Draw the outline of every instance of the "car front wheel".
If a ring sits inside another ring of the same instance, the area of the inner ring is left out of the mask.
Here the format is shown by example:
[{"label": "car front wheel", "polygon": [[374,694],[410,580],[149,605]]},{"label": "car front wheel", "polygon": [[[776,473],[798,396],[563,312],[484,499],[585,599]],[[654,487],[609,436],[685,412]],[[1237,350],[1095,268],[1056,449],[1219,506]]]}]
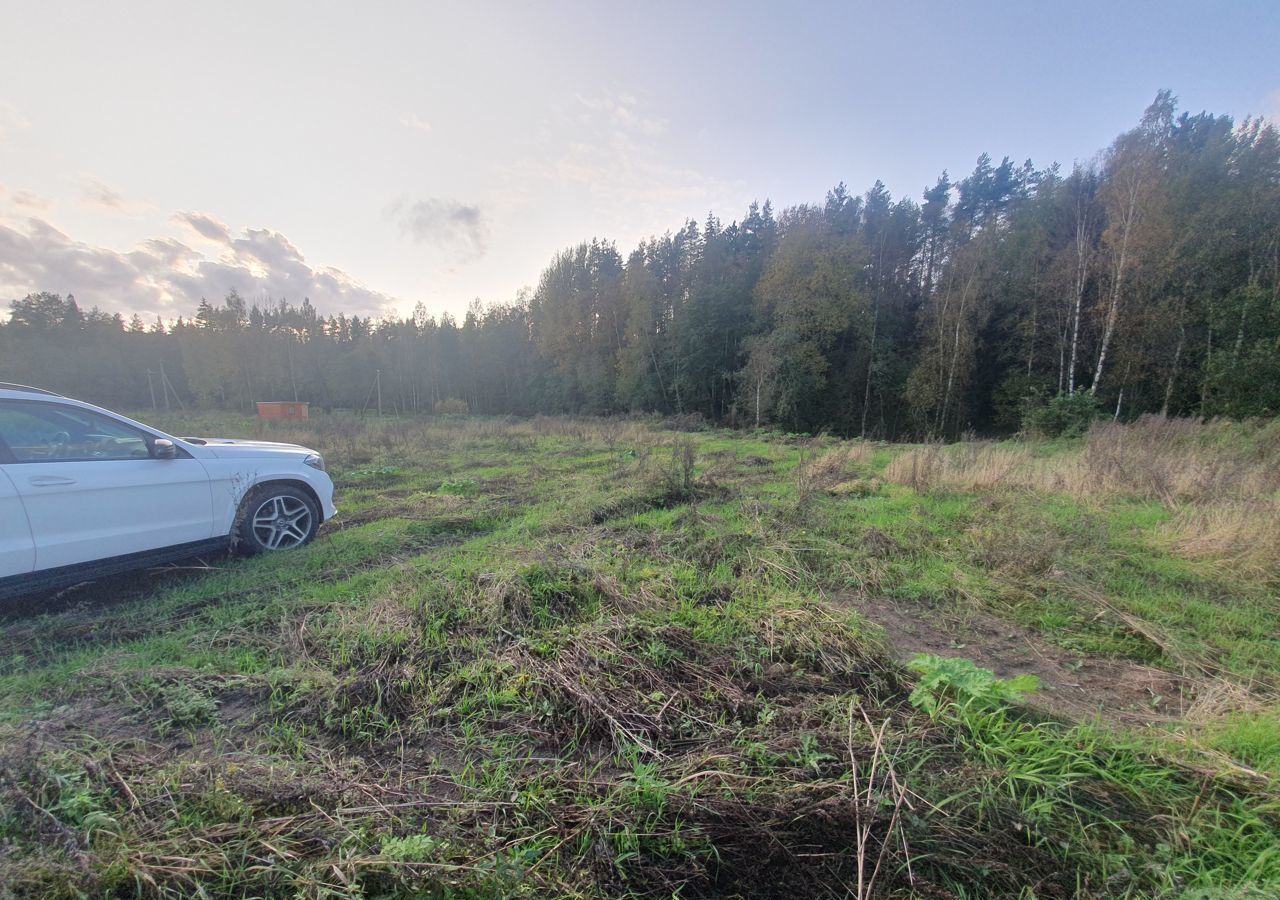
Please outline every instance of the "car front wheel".
[{"label": "car front wheel", "polygon": [[320,513],[315,501],[300,489],[286,485],[274,486],[268,485],[257,489],[245,500],[234,535],[237,549],[247,555],[299,547],[312,541],[320,524]]}]

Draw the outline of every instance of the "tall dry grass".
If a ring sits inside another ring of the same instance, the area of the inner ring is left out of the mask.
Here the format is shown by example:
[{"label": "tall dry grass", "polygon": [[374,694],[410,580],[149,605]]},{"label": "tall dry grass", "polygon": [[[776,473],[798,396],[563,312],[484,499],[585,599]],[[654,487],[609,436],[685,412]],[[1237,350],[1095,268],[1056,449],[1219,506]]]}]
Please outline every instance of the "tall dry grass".
[{"label": "tall dry grass", "polygon": [[1280,578],[1280,505],[1274,502],[1258,501],[1257,502],[1212,503],[1203,507],[1185,506],[1177,511],[1173,519],[1161,527],[1157,540],[1170,552],[1191,559],[1210,560],[1253,578],[1268,579]]},{"label": "tall dry grass", "polygon": [[923,491],[939,489],[980,493],[1003,488],[1062,494],[1081,500],[1137,499],[1158,501],[1175,514],[1157,536],[1167,549],[1182,556],[1240,566],[1261,577],[1280,577],[1280,423],[1228,423],[1149,416],[1130,424],[1104,423],[1093,426],[1081,448],[1046,455],[1033,446],[975,442],[949,446],[928,445],[899,454],[886,469],[887,479]]},{"label": "tall dry grass", "polygon": [[851,475],[857,466],[865,464],[870,460],[874,452],[874,445],[863,441],[854,441],[840,444],[822,454],[801,460],[795,476],[816,488],[830,487]]},{"label": "tall dry grass", "polygon": [[1210,427],[1194,420],[1167,420],[1149,416],[1132,424],[1105,423],[1092,428],[1082,448],[1044,456],[1034,446],[973,442],[947,446],[932,444],[899,454],[886,469],[887,479],[919,489],[986,490],[1009,487],[1068,494],[1080,498],[1114,496],[1157,500],[1175,509],[1187,503],[1272,499],[1280,487],[1280,441],[1261,450],[1256,444],[1235,448],[1228,439],[1205,440],[1199,430]]}]

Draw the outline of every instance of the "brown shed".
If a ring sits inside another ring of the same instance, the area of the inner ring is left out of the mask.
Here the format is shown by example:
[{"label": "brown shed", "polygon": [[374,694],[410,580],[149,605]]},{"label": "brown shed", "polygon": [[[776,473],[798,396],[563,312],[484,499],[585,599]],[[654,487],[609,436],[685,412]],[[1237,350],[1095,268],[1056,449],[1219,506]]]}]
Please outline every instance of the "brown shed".
[{"label": "brown shed", "polygon": [[309,420],[309,403],[294,401],[258,401],[257,405],[258,417],[264,420]]}]

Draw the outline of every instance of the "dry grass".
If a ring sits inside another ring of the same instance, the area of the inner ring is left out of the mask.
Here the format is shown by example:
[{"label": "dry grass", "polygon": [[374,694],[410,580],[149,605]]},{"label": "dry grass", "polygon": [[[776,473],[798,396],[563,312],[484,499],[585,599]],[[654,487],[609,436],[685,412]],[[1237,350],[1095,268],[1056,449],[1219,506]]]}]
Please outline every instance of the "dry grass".
[{"label": "dry grass", "polygon": [[1003,485],[1033,486],[1031,474],[1036,468],[1030,451],[987,443],[966,443],[950,447],[934,444],[910,450],[895,457],[885,471],[888,479],[920,491],[942,488],[969,491],[984,491]]},{"label": "dry grass", "polygon": [[1197,684],[1193,699],[1183,715],[1183,720],[1190,725],[1205,726],[1224,720],[1229,715],[1239,713],[1255,713],[1266,709],[1267,701],[1259,691],[1225,678],[1205,679]]},{"label": "dry grass", "polygon": [[1078,498],[1110,496],[1157,500],[1173,508],[1187,502],[1250,501],[1280,492],[1280,446],[1236,448],[1225,440],[1208,441],[1198,429],[1211,429],[1211,424],[1147,417],[1131,425],[1101,424],[1091,430],[1081,450],[1040,457],[1033,447],[980,442],[963,443],[946,447],[936,444],[910,450],[895,458],[885,472],[890,480],[919,489],[947,488],[974,492],[1009,487],[1069,494]]},{"label": "dry grass", "polygon": [[1160,529],[1160,542],[1169,552],[1191,559],[1209,560],[1256,578],[1275,578],[1280,561],[1280,510],[1275,502],[1257,501],[1215,503],[1205,507],[1186,506],[1178,510],[1173,519]]},{"label": "dry grass", "polygon": [[1280,570],[1280,441],[1272,440],[1276,428],[1259,427],[1248,441],[1236,439],[1221,423],[1146,417],[1133,424],[1100,423],[1091,430],[1082,449],[1045,456],[1037,454],[1035,447],[979,442],[950,446],[930,445],[905,451],[891,462],[885,473],[888,480],[922,491],[939,489],[983,493],[1003,488],[1067,495],[1077,500],[1100,501],[1115,499],[1156,500],[1174,513],[1174,519],[1161,531],[1161,542],[1171,553],[1243,568],[1256,577],[1271,578]]},{"label": "dry grass", "polygon": [[797,491],[802,496],[810,496],[814,491],[823,490],[839,493],[858,491],[847,488],[837,490],[842,485],[850,485],[850,477],[871,460],[874,453],[874,446],[868,442],[856,441],[841,444],[819,455],[810,455],[817,452],[816,448],[805,448],[801,454],[801,460],[795,472]]}]

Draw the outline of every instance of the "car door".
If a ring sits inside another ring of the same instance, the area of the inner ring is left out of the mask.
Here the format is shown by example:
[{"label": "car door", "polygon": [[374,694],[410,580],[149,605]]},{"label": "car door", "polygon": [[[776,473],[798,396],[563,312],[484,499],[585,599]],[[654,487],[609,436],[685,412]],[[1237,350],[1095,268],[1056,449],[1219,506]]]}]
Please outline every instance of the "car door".
[{"label": "car door", "polygon": [[33,570],[35,557],[34,546],[23,502],[6,470],[12,467],[5,463],[4,455],[0,455],[0,578],[29,573]]},{"label": "car door", "polygon": [[0,400],[0,437],[7,446],[10,463],[5,468],[25,508],[35,549],[35,572],[211,538],[213,527],[211,489],[207,472],[200,462],[178,447],[176,458],[157,458],[154,454],[154,436],[121,421],[89,409],[50,401]]}]

